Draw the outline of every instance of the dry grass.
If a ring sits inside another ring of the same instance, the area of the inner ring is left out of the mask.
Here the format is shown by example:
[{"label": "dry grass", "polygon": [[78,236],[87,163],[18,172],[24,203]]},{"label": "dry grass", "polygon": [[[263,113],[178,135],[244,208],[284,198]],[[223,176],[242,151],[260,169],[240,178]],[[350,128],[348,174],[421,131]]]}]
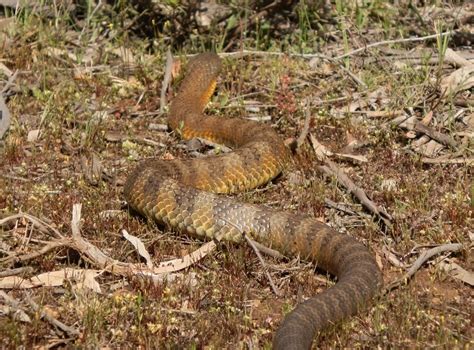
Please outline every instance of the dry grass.
[{"label": "dry grass", "polygon": [[[393,116],[369,117],[365,112],[373,110],[403,111],[421,118],[433,110],[437,129],[454,137],[465,157],[472,157],[472,137],[456,136],[456,132],[472,132],[473,107],[460,107],[454,98],[442,97],[438,78],[452,70],[445,63],[430,65],[424,61],[404,67],[395,66],[385,50],[373,50],[367,55],[356,55],[342,61],[346,68],[363,79],[368,89],[357,84],[345,71],[324,61],[311,68],[306,59],[265,55],[226,59],[218,90],[208,112],[228,116],[245,116],[252,112],[242,106],[245,101],[259,101],[257,116],[271,115],[271,122],[284,138],[297,138],[303,128],[305,101],[309,100],[312,134],[332,152],[353,152],[366,156],[369,162],[360,164],[334,159],[360,187],[393,216],[393,227],[387,230],[333,179],[323,176],[317,167],[319,162],[308,140],[302,146],[288,172],[264,188],[239,195],[244,200],[296,212],[307,212],[354,236],[370,246],[383,266],[384,279],[388,283],[400,277],[405,270],[392,266],[383,249],[391,251],[402,263],[411,264],[423,249],[412,251],[415,246],[460,242],[466,248],[460,253],[450,256],[453,261],[472,272],[472,223],[473,201],[472,164],[424,164],[412,145],[414,140],[406,137],[406,131],[389,124]],[[69,235],[72,204],[83,203],[82,235],[115,259],[128,262],[141,261],[133,247],[120,236],[121,228],[141,238],[155,261],[184,256],[203,243],[164,230],[126,212],[121,191],[124,178],[137,159],[148,157],[189,157],[186,147],[172,133],[149,130],[150,123],[166,124],[166,115],[157,114],[165,56],[165,49],[146,50],[148,40],[122,35],[109,40],[100,36],[100,10],[82,32],[63,19],[50,20],[24,12],[6,36],[15,40],[0,55],[0,62],[18,72],[8,103],[13,119],[9,132],[0,145],[0,217],[22,211],[44,219],[65,235]],[[40,346],[187,348],[270,348],[272,336],[282,318],[301,299],[320,291],[333,282],[315,276],[312,266],[296,261],[268,260],[271,275],[283,293],[281,299],[274,296],[258,260],[250,247],[225,244],[185,272],[186,278],[173,282],[155,284],[144,279],[123,279],[104,272],[98,278],[103,294],[77,289],[72,282],[53,288],[36,288],[27,292],[56,318],[80,331],[80,336],[72,340],[30,311],[31,323],[22,322],[9,315],[0,315],[0,344],[8,348]],[[472,288],[441,270],[438,258],[423,267],[409,284],[381,297],[371,309],[318,337],[319,347],[469,348],[472,344]],[[318,43],[322,52],[379,41],[398,32],[409,32],[411,23],[397,23],[390,11],[372,23],[348,6],[335,28],[333,42]],[[57,250],[22,264],[0,264],[1,270],[26,265],[34,268],[26,277],[67,267],[93,268],[72,250]],[[1,250],[29,250],[24,238],[35,234],[21,221],[14,227],[0,227]],[[415,48],[437,52],[436,41],[395,45],[396,50]],[[325,198],[347,205],[355,214],[350,215],[325,206]],[[346,113],[352,101],[369,101],[356,113]],[[100,160],[100,171],[91,173],[88,165],[94,156]],[[461,112],[471,120],[470,126],[452,118]],[[27,293],[19,289],[8,293],[21,302]],[[194,41],[181,47],[183,52],[198,52]],[[38,140],[27,141],[29,132],[40,129]],[[120,209],[122,214],[104,217],[101,212]],[[361,146],[348,151],[349,141],[356,139]],[[365,22],[364,33],[354,30],[359,21]],[[456,96],[472,101],[471,91]],[[455,150],[443,149],[443,154],[453,154]],[[440,123],[445,117],[450,121],[443,127]],[[240,43],[254,42],[255,38],[247,38]],[[349,40],[342,32],[352,34]]]}]

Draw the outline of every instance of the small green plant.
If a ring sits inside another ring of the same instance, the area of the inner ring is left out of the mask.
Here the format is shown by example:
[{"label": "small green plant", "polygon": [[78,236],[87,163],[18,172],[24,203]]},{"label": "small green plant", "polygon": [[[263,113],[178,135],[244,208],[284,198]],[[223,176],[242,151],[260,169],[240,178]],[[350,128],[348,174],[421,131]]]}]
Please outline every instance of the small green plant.
[{"label": "small green plant", "polygon": [[440,76],[442,72],[442,67],[444,62],[446,51],[448,47],[450,36],[445,34],[446,27],[445,22],[440,21],[436,21],[435,24],[435,30],[438,35],[436,39],[437,48],[439,61],[438,66],[438,76]]}]

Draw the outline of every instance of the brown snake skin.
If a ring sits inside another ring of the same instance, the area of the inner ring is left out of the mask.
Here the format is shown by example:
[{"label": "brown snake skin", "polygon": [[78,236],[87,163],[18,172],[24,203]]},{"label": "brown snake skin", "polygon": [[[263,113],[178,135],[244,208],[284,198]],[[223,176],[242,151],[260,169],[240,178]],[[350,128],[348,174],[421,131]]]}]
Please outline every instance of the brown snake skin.
[{"label": "brown snake skin", "polygon": [[290,160],[290,153],[274,130],[267,125],[242,119],[229,119],[203,115],[203,111],[215,88],[217,76],[221,68],[220,58],[214,53],[205,53],[197,56],[190,61],[186,75],[177,94],[170,107],[169,125],[186,139],[201,137],[236,148],[233,152],[204,158],[179,160],[146,160],[140,163],[129,176],[124,187],[124,194],[130,206],[142,215],[187,233],[204,237],[239,241],[244,233],[261,243],[288,255],[300,255],[302,259],[313,261],[317,266],[336,276],[338,281],[334,286],[300,304],[286,317],[275,335],[273,345],[274,349],[309,349],[317,332],[355,313],[375,296],[382,284],[381,273],[373,257],[366,247],[350,236],[338,232],[309,216],[284,212],[259,205],[246,204],[216,193],[233,193],[257,187],[267,182],[279,174]]}]

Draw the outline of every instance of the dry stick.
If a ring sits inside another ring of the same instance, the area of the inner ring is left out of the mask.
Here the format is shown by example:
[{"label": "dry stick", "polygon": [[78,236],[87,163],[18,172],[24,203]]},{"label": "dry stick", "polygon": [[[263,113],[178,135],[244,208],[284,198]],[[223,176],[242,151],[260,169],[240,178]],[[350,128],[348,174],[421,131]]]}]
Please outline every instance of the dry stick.
[{"label": "dry stick", "polygon": [[276,296],[280,296],[281,294],[280,292],[274,283],[268,271],[268,268],[259,250],[255,244],[254,246],[254,241],[249,238],[248,236],[244,234],[244,237],[248,243],[253,249],[260,261],[262,265],[264,272],[268,279],[271,287],[273,291]]},{"label": "dry stick", "polygon": [[324,199],[325,203],[327,206],[335,209],[350,215],[357,215],[357,213],[343,205],[339,203],[337,203],[327,198]]},{"label": "dry stick", "polygon": [[306,99],[304,108],[305,118],[304,126],[299,137],[298,138],[296,142],[296,149],[298,150],[304,142],[308,134],[310,125],[311,115],[311,114],[309,110],[309,101],[307,100]]},{"label": "dry stick", "polygon": [[365,89],[367,89],[367,85],[355,74],[353,73],[345,67],[344,66],[342,63],[338,62],[338,60],[333,58],[328,59],[328,60],[338,65],[341,70],[342,70],[352,78],[356,83],[360,85]]},{"label": "dry stick", "polygon": [[443,144],[451,147],[456,150],[457,145],[455,141],[451,137],[447,135],[437,131],[426,125],[418,121],[415,125],[414,130],[418,132],[422,133],[439,142]]},{"label": "dry stick", "polygon": [[33,272],[33,268],[30,266],[26,266],[22,267],[10,269],[4,270],[5,271],[0,271],[0,278],[22,274],[29,274]]},{"label": "dry stick", "polygon": [[8,91],[10,87],[14,84],[14,82],[18,76],[19,70],[15,70],[15,72],[11,75],[3,88],[0,92],[0,95],[2,95]]},{"label": "dry stick", "polygon": [[430,35],[422,37],[416,37],[400,39],[388,40],[373,43],[360,48],[349,52],[339,56],[335,57],[336,60],[339,60],[355,54],[366,50],[373,47],[392,44],[396,43],[409,42],[425,41],[426,40],[445,36],[453,34],[453,31],[449,31],[441,33]]},{"label": "dry stick", "polygon": [[31,322],[31,318],[28,315],[21,307],[19,302],[14,298],[10,296],[6,293],[4,291],[0,290],[0,295],[11,308],[15,310],[15,313],[18,313],[19,319],[24,322]]},{"label": "dry stick", "polygon": [[188,267],[200,260],[215,248],[217,244],[213,241],[208,242],[198,249],[182,258],[160,263],[158,267],[153,269],[137,267],[136,265],[126,263],[110,258],[95,246],[83,239],[80,233],[81,204],[73,204],[73,217],[71,223],[71,227],[73,238],[74,247],[80,252],[84,254],[88,259],[92,263],[99,266],[112,273],[127,276],[131,274],[156,278],[160,278],[169,273],[177,271]]},{"label": "dry stick", "polygon": [[32,307],[35,312],[40,312],[41,317],[48,321],[49,323],[65,332],[66,333],[70,336],[76,336],[80,335],[80,332],[76,329],[72,327],[68,326],[50,315],[46,312],[42,311],[40,306],[36,303],[28,296],[26,296],[26,300],[31,307]]},{"label": "dry stick", "polygon": [[[201,259],[214,249],[217,245],[212,241],[207,243],[192,253],[180,259],[160,263],[158,268],[152,269],[143,268],[138,265],[126,263],[111,258],[105,254],[98,248],[81,237],[80,230],[81,205],[74,205],[73,210],[73,219],[71,223],[71,228],[73,237],[67,238],[55,239],[38,251],[18,256],[19,255],[13,254],[0,261],[0,262],[23,261],[30,260],[48,252],[54,248],[67,247],[74,249],[80,253],[82,257],[92,264],[100,267],[110,272],[110,273],[127,277],[131,274],[157,278],[161,278],[165,275],[185,268]],[[40,232],[57,231],[55,228],[28,214],[22,213],[13,215],[4,219],[0,220],[0,226],[10,221],[20,218],[24,218],[33,223],[36,228],[40,228]],[[60,235],[59,231],[55,234]]]},{"label": "dry stick", "polygon": [[379,207],[372,201],[368,198],[363,189],[359,188],[339,167],[328,158],[333,154],[324,145],[320,144],[316,138],[310,133],[310,141],[318,159],[324,162],[328,166],[321,166],[318,168],[330,176],[334,176],[361,202],[364,207],[372,213],[375,214],[381,218],[387,227],[392,227],[390,222],[392,219],[388,213],[384,209]]},{"label": "dry stick", "polygon": [[59,231],[48,224],[46,222],[26,213],[18,213],[4,218],[0,220],[0,226],[1,226],[10,221],[24,218],[28,220],[32,223],[43,233],[48,234],[50,230],[60,239],[63,239],[64,237]]},{"label": "dry stick", "polygon": [[270,248],[258,242],[253,240],[249,237],[247,237],[252,243],[255,247],[257,247],[259,251],[274,258],[279,259],[283,259],[286,257],[285,256],[276,250]]},{"label": "dry stick", "polygon": [[173,57],[169,48],[168,48],[166,56],[166,63],[165,70],[160,96],[160,112],[163,113],[165,108],[167,104],[166,95],[167,90],[170,83],[171,79],[173,64]]},{"label": "dry stick", "polygon": [[426,158],[426,157],[421,159],[422,163],[433,164],[465,164],[470,165],[468,166],[474,165],[474,157],[464,158],[447,158],[443,157],[435,158]]},{"label": "dry stick", "polygon": [[16,262],[23,262],[34,259],[45,254],[54,249],[62,247],[70,247],[70,242],[67,238],[62,240],[55,240],[49,243],[40,249],[31,253],[20,255],[11,255],[4,258],[0,259],[0,262],[6,264]]},{"label": "dry stick", "polygon": [[389,227],[391,227],[391,217],[384,209],[379,207],[372,201],[368,198],[363,189],[357,186],[342,170],[337,167],[337,165],[330,160],[326,158],[325,162],[327,166],[320,166],[319,168],[324,172],[329,175],[336,176],[339,182],[351,192],[361,203],[365,208],[382,219],[385,224]]},{"label": "dry stick", "polygon": [[458,251],[462,249],[463,245],[459,243],[455,244],[445,244],[428,250],[422,253],[416,260],[410,268],[403,277],[391,283],[384,289],[385,293],[389,292],[403,284],[406,284],[411,277],[420,269],[422,265],[432,257],[436,255],[440,254],[444,252],[454,252]]},{"label": "dry stick", "polygon": [[280,293],[273,281],[270,274],[268,272],[268,268],[262,256],[261,255],[257,246],[258,245],[260,246],[260,244],[255,244],[256,242],[249,237],[244,233],[242,229],[235,224],[223,218],[220,218],[221,220],[235,228],[244,237],[248,243],[253,249],[261,263],[265,274],[267,278],[268,279],[274,293],[279,297]]}]

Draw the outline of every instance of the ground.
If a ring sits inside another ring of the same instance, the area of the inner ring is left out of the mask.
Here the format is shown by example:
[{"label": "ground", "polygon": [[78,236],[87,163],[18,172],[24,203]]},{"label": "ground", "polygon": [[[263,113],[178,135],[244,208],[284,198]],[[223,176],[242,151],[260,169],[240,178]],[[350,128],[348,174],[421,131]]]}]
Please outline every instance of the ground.
[{"label": "ground", "polygon": [[[472,219],[474,200],[472,138],[474,127],[472,70],[474,55],[469,29],[474,9],[465,4],[437,1],[429,5],[416,2],[395,7],[384,2],[328,2],[317,11],[311,7],[315,2],[289,1],[293,13],[272,12],[279,1],[261,4],[258,9],[222,6],[223,15],[207,9],[198,12],[178,1],[166,1],[147,11],[127,5],[53,3],[17,11],[5,8],[0,18],[0,90],[12,117],[7,132],[0,141],[0,334],[1,347],[37,347],[270,348],[272,337],[282,319],[297,303],[335,283],[333,279],[297,257],[280,259],[264,255],[265,269],[249,244],[220,243],[201,259],[166,280],[151,280],[143,276],[102,270],[84,250],[64,243],[41,252],[41,248],[62,237],[71,238],[73,205],[82,204],[80,236],[112,258],[129,264],[146,262],[122,233],[124,229],[142,242],[156,264],[188,255],[204,244],[147,221],[129,211],[121,191],[127,174],[139,159],[195,157],[223,151],[218,147],[183,141],[166,127],[166,100],[172,99],[189,55],[211,49],[219,51],[225,63],[216,92],[205,113],[223,116],[250,118],[272,125],[293,150],[293,160],[286,172],[266,186],[238,195],[239,199],[289,211],[307,213],[362,241],[374,253],[383,273],[385,286],[396,286],[384,292],[363,312],[317,337],[318,348],[392,347],[397,348],[468,348],[473,345],[472,243],[474,238]],[[339,178],[324,171],[330,158],[384,215],[369,211]],[[397,283],[424,251],[450,243],[457,244],[425,261],[407,283]],[[55,271],[68,277],[34,286],[34,276]],[[176,62],[169,66],[173,80],[162,97],[168,47]],[[87,283],[67,269],[93,273]],[[266,270],[282,295],[274,295]],[[417,36],[422,40],[397,40]],[[55,320],[68,327],[53,325]]]}]

